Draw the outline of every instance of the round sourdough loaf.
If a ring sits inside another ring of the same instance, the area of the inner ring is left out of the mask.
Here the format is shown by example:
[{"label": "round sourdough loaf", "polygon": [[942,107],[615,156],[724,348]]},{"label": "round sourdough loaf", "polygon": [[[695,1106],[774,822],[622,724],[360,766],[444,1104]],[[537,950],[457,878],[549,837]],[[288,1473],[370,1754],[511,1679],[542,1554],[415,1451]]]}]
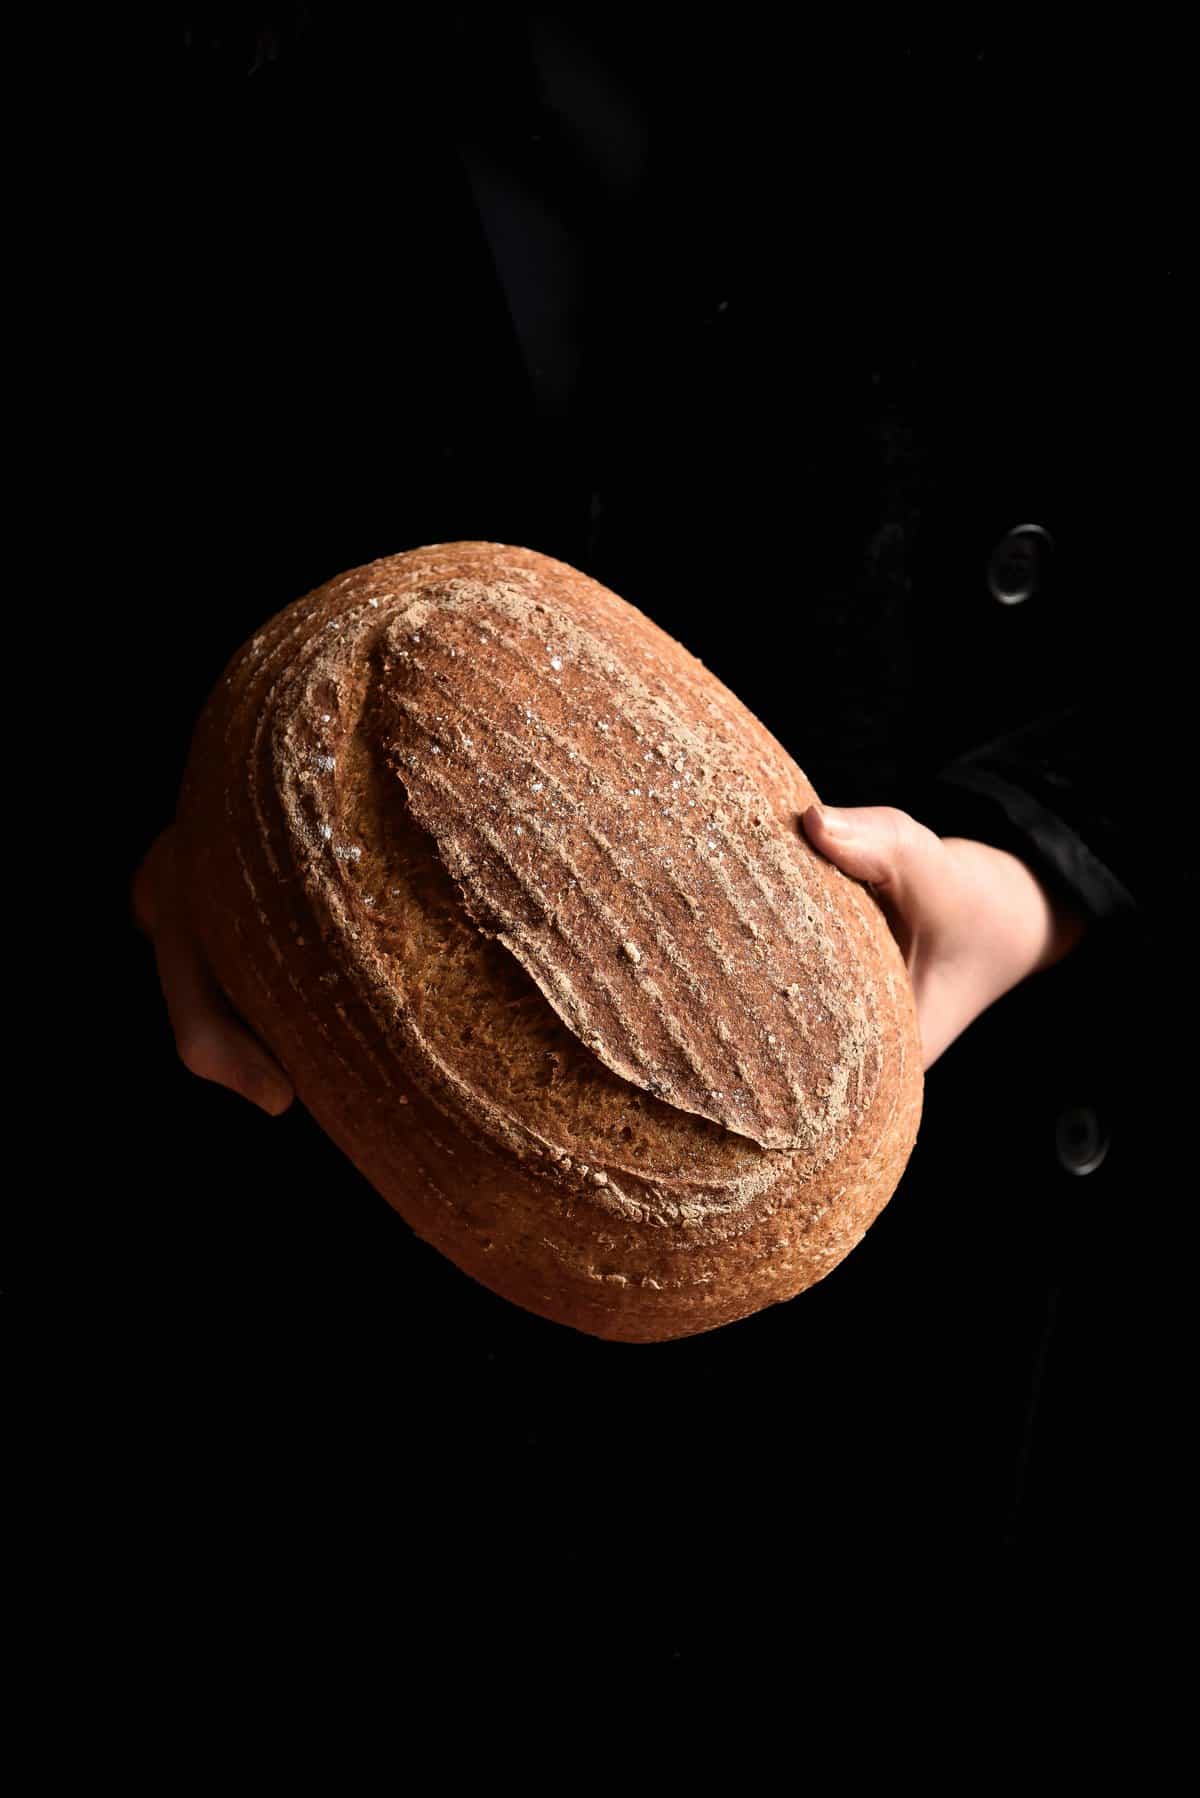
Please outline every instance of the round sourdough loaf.
[{"label": "round sourdough loaf", "polygon": [[317,1123],[420,1236],[483,1285],[532,1312],[602,1338],[647,1343],[708,1331],[795,1295],[827,1274],[859,1241],[897,1187],[919,1130],[924,1084],[915,1006],[903,959],[874,895],[811,850],[798,819],[817,795],[781,745],[703,665],[632,605],[569,565],[525,548],[471,541],[426,546],[349,571],[277,613],[232,659],[197,722],[176,818],[179,851],[196,930],[229,1000],[283,1065]]}]

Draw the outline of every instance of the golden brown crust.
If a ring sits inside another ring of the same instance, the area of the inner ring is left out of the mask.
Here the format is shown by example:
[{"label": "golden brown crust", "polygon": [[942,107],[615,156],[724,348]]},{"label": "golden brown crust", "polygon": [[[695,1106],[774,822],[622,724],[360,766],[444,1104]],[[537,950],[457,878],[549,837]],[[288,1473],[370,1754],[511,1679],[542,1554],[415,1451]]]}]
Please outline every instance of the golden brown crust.
[{"label": "golden brown crust", "polygon": [[707,1330],[794,1295],[828,1272],[858,1241],[896,1187],[920,1128],[922,1082],[915,1010],[901,955],[872,895],[810,850],[796,821],[817,795],[780,745],[702,665],[637,610],[575,569],[525,548],[457,542],[391,556],[336,578],[279,613],[235,655],[199,719],[181,793],[178,828],[198,932],[232,1002],[278,1056],[316,1120],[424,1239],[489,1288],[542,1315],[613,1340],[657,1341]]}]

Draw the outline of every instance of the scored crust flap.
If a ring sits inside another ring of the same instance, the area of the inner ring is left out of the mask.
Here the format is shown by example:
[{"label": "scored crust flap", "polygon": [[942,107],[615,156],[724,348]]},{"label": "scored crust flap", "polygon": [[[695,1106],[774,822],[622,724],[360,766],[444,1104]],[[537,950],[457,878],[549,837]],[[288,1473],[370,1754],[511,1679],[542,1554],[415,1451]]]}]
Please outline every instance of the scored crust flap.
[{"label": "scored crust flap", "polygon": [[798,832],[793,801],[767,763],[736,754],[720,707],[700,705],[686,654],[648,623],[622,631],[532,583],[456,580],[426,587],[380,632],[373,653],[379,752],[455,881],[470,919],[516,957],[566,1026],[613,1073],[678,1109],[708,1118],[770,1150],[809,1150],[871,1101],[880,1076],[880,1030],[871,983],[827,889],[828,876]]}]

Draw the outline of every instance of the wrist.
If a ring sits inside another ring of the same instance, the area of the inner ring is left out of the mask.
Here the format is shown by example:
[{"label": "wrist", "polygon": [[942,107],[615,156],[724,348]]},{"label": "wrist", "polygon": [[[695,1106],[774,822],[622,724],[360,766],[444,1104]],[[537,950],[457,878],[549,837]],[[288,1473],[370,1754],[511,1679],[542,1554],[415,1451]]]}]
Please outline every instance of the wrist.
[{"label": "wrist", "polygon": [[1089,927],[1087,917],[1052,891],[1027,863],[1014,853],[968,838],[946,838],[945,843],[960,861],[972,867],[980,882],[981,897],[986,892],[993,915],[998,908],[1003,921],[996,942],[1005,989],[1034,974],[1054,966],[1075,948]]}]

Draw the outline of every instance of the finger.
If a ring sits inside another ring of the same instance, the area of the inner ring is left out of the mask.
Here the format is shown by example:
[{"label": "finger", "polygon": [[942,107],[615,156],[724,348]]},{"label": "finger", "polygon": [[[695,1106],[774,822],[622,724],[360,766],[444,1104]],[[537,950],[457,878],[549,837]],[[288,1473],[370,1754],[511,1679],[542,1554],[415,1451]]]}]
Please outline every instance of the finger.
[{"label": "finger", "polygon": [[825,808],[812,806],[802,815],[806,832],[813,845],[845,874],[869,886],[910,969],[918,944],[918,918],[934,868],[929,856],[941,846],[936,836],[909,814],[895,807]]},{"label": "finger", "polygon": [[161,906],[161,897],[171,876],[170,859],[172,847],[172,827],[168,826],[158,835],[144,855],[131,881],[130,892],[131,907],[135,924],[143,934],[153,938]]},{"label": "finger", "polygon": [[173,912],[161,917],[154,942],[158,970],[178,1053],[190,1072],[234,1090],[273,1116],[287,1109],[294,1095],[290,1080],[257,1039],[234,1015],[206,964],[198,944]]},{"label": "finger", "polygon": [[811,806],[802,816],[807,833],[816,846],[845,872],[875,887],[896,888],[916,853],[922,846],[916,835],[924,830],[910,815],[892,807],[839,808]]}]

